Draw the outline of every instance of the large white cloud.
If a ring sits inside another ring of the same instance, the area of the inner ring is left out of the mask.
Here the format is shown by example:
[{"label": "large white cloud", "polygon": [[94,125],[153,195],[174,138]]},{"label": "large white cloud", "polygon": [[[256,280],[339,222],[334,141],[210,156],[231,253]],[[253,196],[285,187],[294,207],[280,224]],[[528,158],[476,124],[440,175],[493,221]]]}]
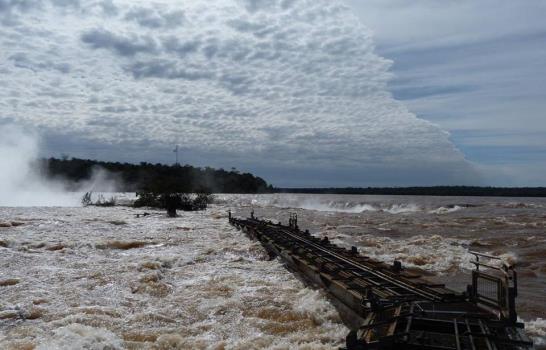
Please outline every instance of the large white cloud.
[{"label": "large white cloud", "polygon": [[[60,135],[77,136],[91,142],[129,149],[134,146],[159,147],[180,144],[184,150],[211,155],[212,166],[221,157],[252,168],[281,167],[294,171],[339,169],[339,174],[347,174],[356,185],[366,184],[366,172],[374,174],[374,184],[380,183],[381,173],[400,172],[389,183],[424,183],[461,183],[476,180],[461,153],[450,143],[448,134],[429,122],[419,119],[387,91],[390,62],[376,54],[370,31],[360,23],[343,3],[330,0],[231,0],[182,1],[157,3],[130,1],[30,1],[0,0],[0,16],[4,24],[0,29],[0,61],[1,83],[0,117]],[[341,178],[338,183],[349,183]]]}]

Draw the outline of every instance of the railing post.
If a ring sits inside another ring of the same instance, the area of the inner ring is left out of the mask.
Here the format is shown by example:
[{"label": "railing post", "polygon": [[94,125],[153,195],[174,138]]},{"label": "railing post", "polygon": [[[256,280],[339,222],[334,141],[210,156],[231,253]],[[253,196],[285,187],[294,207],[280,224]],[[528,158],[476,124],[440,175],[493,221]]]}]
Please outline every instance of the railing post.
[{"label": "railing post", "polygon": [[509,319],[511,323],[516,323],[517,321],[517,315],[515,305],[515,299],[517,296],[517,275],[516,271],[512,269],[512,274],[513,286],[508,288],[508,301],[509,315]]}]

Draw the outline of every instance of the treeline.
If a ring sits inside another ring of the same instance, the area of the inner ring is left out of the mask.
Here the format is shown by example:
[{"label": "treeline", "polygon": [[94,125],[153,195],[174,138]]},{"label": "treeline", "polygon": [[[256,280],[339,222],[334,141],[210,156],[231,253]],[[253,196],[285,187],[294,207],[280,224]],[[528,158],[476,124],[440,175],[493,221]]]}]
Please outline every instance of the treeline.
[{"label": "treeline", "polygon": [[514,197],[546,197],[546,187],[494,187],[460,186],[404,187],[379,187],[313,188],[274,188],[263,179],[248,173],[241,173],[235,169],[227,170],[207,167],[201,168],[188,165],[167,165],[142,162],[138,164],[114,162],[106,162],[94,160],[73,158],[62,159],[50,158],[43,160],[43,167],[47,176],[53,178],[62,178],[76,183],[89,180],[97,169],[103,169],[119,180],[118,191],[158,193],[296,193],[309,194],[350,194],[373,195],[405,195],[428,196],[491,196]]},{"label": "treeline", "polygon": [[222,169],[215,169],[208,167],[203,168],[186,165],[174,165],[154,164],[143,162],[137,164],[114,162],[106,162],[94,160],[73,158],[69,159],[63,159],[49,158],[44,160],[43,167],[48,177],[65,179],[75,183],[89,180],[98,169],[103,169],[119,181],[118,191],[165,193],[188,193],[201,192],[224,193],[263,193],[273,191],[272,187],[261,178],[248,173],[241,173],[233,168],[229,171]]},{"label": "treeline", "polygon": [[356,188],[352,187],[342,188],[276,188],[274,192],[281,193],[323,194],[349,194],[372,195],[405,195],[428,196],[488,196],[511,197],[546,197],[546,187],[519,187],[515,188],[509,187],[489,187],[467,186],[435,186],[431,187],[378,187]]}]

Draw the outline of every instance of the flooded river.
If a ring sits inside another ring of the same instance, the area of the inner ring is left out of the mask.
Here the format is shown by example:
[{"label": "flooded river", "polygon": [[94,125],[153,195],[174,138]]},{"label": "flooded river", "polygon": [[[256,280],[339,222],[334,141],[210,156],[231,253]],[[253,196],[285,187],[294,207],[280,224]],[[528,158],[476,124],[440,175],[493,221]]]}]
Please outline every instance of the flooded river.
[{"label": "flooded river", "polygon": [[[429,277],[462,291],[470,281],[470,249],[500,256],[516,264],[520,279],[518,312],[537,344],[546,345],[546,199],[384,196],[284,195],[217,195],[215,204],[205,212],[183,213],[177,218],[166,218],[162,212],[119,206],[112,208],[0,207],[0,349],[335,349],[342,345],[347,331],[335,309],[322,292],[307,287],[277,262],[270,262],[261,247],[227,224],[227,209],[239,216],[247,216],[252,208],[259,217],[287,223],[289,212],[298,212],[299,226],[342,245],[357,245],[363,254],[389,262],[397,258],[405,265],[422,269]],[[135,217],[145,212],[151,215]]]}]

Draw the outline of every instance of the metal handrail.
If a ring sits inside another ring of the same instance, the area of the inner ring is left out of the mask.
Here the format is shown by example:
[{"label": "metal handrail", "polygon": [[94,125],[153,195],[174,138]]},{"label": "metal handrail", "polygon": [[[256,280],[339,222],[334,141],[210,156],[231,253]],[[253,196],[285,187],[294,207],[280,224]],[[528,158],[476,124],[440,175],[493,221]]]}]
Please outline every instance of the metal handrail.
[{"label": "metal handrail", "polygon": [[476,257],[480,256],[489,258],[492,259],[501,260],[503,259],[497,256],[490,255],[478,252],[473,251],[469,251],[469,253],[475,255]]},{"label": "metal handrail", "polygon": [[[473,283],[472,288],[475,300],[481,302],[498,309],[503,318],[508,319],[513,322],[516,322],[517,316],[515,309],[515,298],[517,295],[517,274],[513,265],[509,265],[502,261],[502,266],[495,266],[480,262],[480,257],[481,257],[491,260],[504,260],[500,257],[472,251],[468,251],[475,256],[475,261],[469,261],[477,267],[473,273]],[[497,300],[495,301],[487,296],[478,294],[478,278],[483,278],[491,280],[491,281],[498,280],[497,289]],[[486,274],[480,270],[480,266],[499,271],[503,274],[503,277],[499,276],[494,276]],[[493,301],[493,305],[487,301]]]},{"label": "metal handrail", "polygon": [[474,255],[476,260],[475,261],[471,261],[472,264],[476,265],[477,270],[479,270],[479,266],[482,266],[490,268],[501,271],[503,271],[508,278],[510,276],[506,273],[510,270],[511,270],[513,271],[514,267],[513,265],[508,265],[508,264],[504,262],[502,263],[502,267],[498,267],[486,264],[480,263],[480,257],[484,257],[493,260],[498,260],[502,261],[503,259],[500,257],[482,253],[473,251],[469,251],[470,254]]},{"label": "metal handrail", "polygon": [[[481,263],[478,261],[471,261],[470,263],[474,264],[477,268],[477,270],[479,270],[479,266],[481,266],[497,270],[502,272],[506,277],[510,278],[510,276],[507,271],[506,269],[499,267],[482,263]],[[504,266],[506,266],[505,264]]]}]

